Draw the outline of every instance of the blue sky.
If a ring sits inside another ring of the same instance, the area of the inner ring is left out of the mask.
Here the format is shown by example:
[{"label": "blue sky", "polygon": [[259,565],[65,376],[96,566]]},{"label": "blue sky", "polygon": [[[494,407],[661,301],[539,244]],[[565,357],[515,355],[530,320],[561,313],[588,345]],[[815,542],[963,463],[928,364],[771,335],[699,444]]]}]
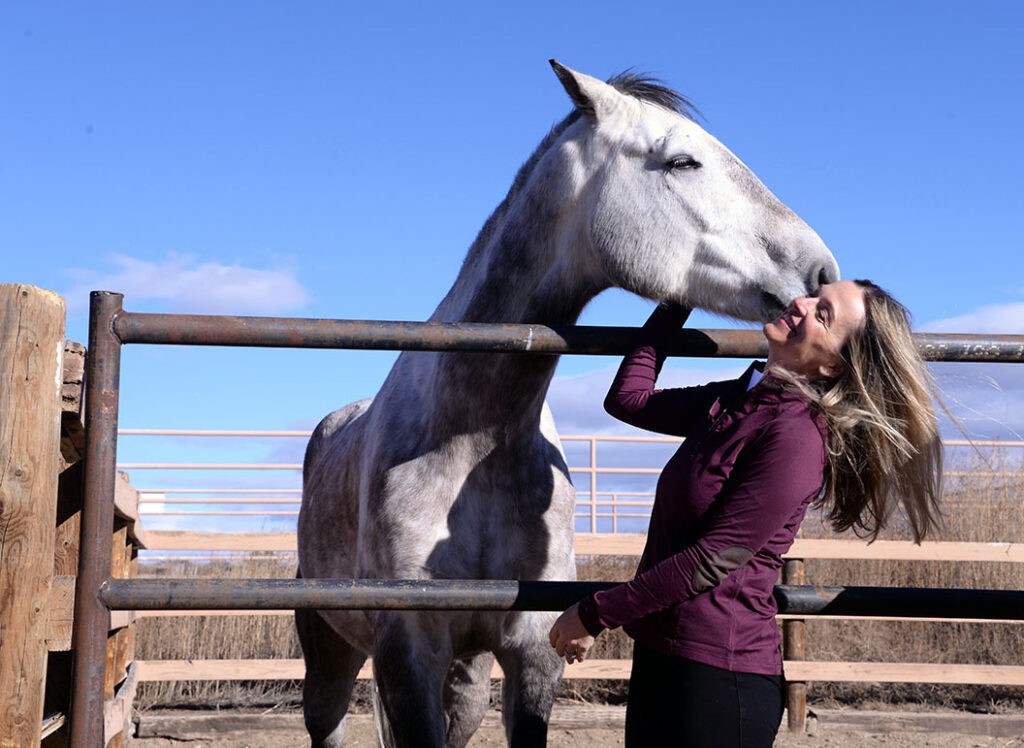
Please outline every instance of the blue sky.
[{"label": "blue sky", "polygon": [[[449,287],[471,241],[534,146],[571,105],[546,62],[551,57],[602,79],[629,68],[655,75],[697,103],[705,125],[824,237],[848,277],[871,277],[910,306],[920,329],[1024,334],[1022,97],[1024,4],[1012,2],[585,3],[340,3],[200,2],[5,3],[0,11],[0,195],[4,280],[57,290],[68,300],[69,337],[85,341],[88,290],[122,291],[127,310],[425,320]],[[175,428],[291,428],[311,425],[333,408],[375,392],[393,357],[387,353],[126,347],[122,383],[121,426]],[[939,371],[950,400],[972,435],[1012,438],[1024,430],[1024,371],[1009,365],[970,368],[960,364]],[[613,430],[597,408],[614,362],[599,358],[563,359],[551,396],[564,432]],[[611,290],[586,309],[581,324],[637,325],[651,305]],[[695,381],[741,369],[744,362],[681,362],[670,381]],[[143,460],[147,447],[123,442],[120,456]],[[728,321],[695,314],[694,326],[721,327]]]}]

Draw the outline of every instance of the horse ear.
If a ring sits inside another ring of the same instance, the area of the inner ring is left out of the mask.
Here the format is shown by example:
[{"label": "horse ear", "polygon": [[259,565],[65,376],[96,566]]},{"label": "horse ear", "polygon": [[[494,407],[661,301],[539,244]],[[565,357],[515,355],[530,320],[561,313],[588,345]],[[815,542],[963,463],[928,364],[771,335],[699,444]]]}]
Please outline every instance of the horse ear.
[{"label": "horse ear", "polygon": [[557,60],[551,59],[549,63],[576,107],[581,113],[600,120],[603,114],[609,114],[615,106],[614,102],[622,95],[608,84],[595,78],[575,71],[560,64]]}]

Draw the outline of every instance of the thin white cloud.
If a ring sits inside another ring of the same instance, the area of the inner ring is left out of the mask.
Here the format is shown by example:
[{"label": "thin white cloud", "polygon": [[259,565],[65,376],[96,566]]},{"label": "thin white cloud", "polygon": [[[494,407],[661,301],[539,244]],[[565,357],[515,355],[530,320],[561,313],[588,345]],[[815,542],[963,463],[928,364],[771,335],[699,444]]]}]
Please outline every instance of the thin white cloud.
[{"label": "thin white cloud", "polygon": [[[973,439],[1021,440],[1024,436],[1024,365],[1005,363],[935,363],[932,367],[941,396],[958,424],[953,424],[941,416],[943,434],[948,438],[962,438],[961,430]],[[983,306],[963,315],[932,321],[918,328],[923,332],[999,335],[1024,335],[1024,300]]]},{"label": "thin white cloud", "polygon": [[173,254],[161,261],[146,260],[114,253],[106,258],[108,264],[114,266],[109,272],[81,269],[70,270],[68,274],[76,281],[74,286],[63,294],[71,310],[87,307],[90,290],[106,290],[124,293],[128,307],[139,309],[141,304],[176,313],[270,315],[302,308],[312,300],[311,295],[288,268],[259,269],[236,264],[230,265],[215,261],[201,261],[194,256]]},{"label": "thin white cloud", "polygon": [[919,329],[924,332],[972,333],[985,334],[1024,334],[1024,301],[983,306],[967,314],[933,321],[921,326]]},{"label": "thin white cloud", "polygon": [[991,439],[1016,441],[1024,439],[1024,364],[952,363],[932,363],[931,368],[944,403],[957,421],[958,425],[952,424],[942,415],[943,435],[948,438],[962,438],[962,430],[971,439]]}]

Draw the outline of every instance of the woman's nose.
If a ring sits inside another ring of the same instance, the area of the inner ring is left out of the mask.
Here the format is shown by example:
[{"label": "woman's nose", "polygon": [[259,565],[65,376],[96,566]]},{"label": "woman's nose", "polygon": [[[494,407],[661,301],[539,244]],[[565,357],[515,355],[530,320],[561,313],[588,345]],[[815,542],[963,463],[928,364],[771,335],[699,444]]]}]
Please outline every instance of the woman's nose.
[{"label": "woman's nose", "polygon": [[806,316],[809,309],[814,300],[810,297],[806,296],[802,296],[794,299],[792,305],[801,316]]}]

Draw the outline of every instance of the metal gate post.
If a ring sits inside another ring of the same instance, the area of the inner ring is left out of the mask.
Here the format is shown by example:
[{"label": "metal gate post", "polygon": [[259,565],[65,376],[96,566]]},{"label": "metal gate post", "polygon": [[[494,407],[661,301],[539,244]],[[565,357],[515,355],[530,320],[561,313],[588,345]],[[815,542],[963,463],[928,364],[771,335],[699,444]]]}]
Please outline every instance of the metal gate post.
[{"label": "metal gate post", "polygon": [[73,635],[73,678],[69,740],[69,748],[96,748],[104,745],[104,721],[103,710],[107,641],[110,625],[110,611],[100,597],[101,584],[111,575],[112,543],[116,473],[116,451],[121,343],[113,331],[113,318],[121,311],[123,296],[117,293],[92,292],[90,302],[90,325],[87,358],[85,402],[86,453],[81,520],[80,558],[76,587]]}]

